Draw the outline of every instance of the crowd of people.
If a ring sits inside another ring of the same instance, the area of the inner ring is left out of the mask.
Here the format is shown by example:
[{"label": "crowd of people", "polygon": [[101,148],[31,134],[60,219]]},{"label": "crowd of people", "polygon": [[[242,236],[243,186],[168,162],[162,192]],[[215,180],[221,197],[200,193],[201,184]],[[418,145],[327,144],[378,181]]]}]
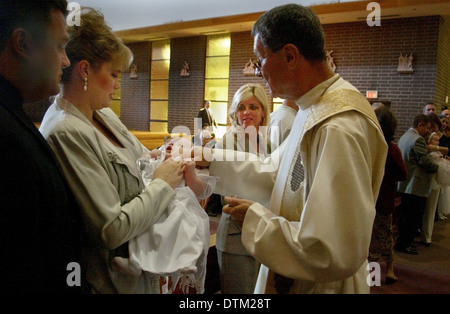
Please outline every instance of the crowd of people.
[{"label": "crowd of people", "polygon": [[[294,4],[278,6],[264,13],[252,27],[257,75],[267,82],[272,96],[284,99],[282,106],[271,115],[265,90],[261,84],[246,83],[236,91],[229,109],[230,130],[219,140],[213,132],[217,125],[207,99],[198,113],[202,126],[193,142],[169,138],[161,148],[150,151],[130,132],[111,109],[112,96],[119,87],[119,75],[132,65],[133,53],[113,32],[100,11],[89,7],[81,10],[81,25],[66,26],[67,2],[63,0],[0,1],[0,142],[3,147],[0,160],[6,166],[0,184],[3,214],[0,242],[2,249],[0,290],[5,293],[164,293],[163,287],[174,293],[203,293],[209,236],[208,211],[198,205],[206,198],[221,209],[216,246],[222,294],[278,293],[369,293],[368,262],[384,259],[387,265],[386,283],[396,283],[393,250],[410,254],[419,254],[414,239],[419,235],[426,246],[431,245],[434,219],[446,219],[450,211],[449,153],[450,143],[450,113],[444,108],[438,117],[436,105],[428,103],[395,145],[397,121],[393,111],[383,104],[371,105],[355,87],[330,68],[324,48],[325,37],[320,21],[310,8]],[[48,109],[38,130],[22,110],[22,104],[55,96],[54,102]],[[181,277],[192,280],[185,288],[176,289]],[[198,153],[218,158],[196,160]],[[393,231],[393,224],[398,223],[398,238]],[[148,165],[154,165],[149,176]]]}]

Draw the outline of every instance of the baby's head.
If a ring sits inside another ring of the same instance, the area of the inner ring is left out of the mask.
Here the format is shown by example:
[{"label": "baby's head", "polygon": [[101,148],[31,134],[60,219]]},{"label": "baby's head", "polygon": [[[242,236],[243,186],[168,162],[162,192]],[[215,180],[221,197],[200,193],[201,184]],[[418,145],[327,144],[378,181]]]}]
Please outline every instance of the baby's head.
[{"label": "baby's head", "polygon": [[428,139],[428,144],[433,145],[434,145],[438,146],[439,144],[439,136],[434,132],[432,133],[431,133]]},{"label": "baby's head", "polygon": [[166,145],[166,150],[171,152],[172,157],[179,157],[183,159],[191,158],[192,142],[186,137],[173,137]]},{"label": "baby's head", "polygon": [[200,134],[200,138],[202,142],[202,146],[204,146],[213,139],[213,136],[209,130],[203,129]]}]

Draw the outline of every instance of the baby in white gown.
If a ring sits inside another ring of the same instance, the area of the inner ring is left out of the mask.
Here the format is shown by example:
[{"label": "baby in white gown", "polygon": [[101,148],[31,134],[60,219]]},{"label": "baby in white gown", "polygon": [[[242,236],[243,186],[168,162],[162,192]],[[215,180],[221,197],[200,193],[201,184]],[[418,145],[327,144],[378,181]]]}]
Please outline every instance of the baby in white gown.
[{"label": "baby in white gown", "polygon": [[[433,175],[432,187],[437,185],[441,187],[450,186],[450,160],[439,151],[430,151],[430,157],[434,163],[436,163],[439,167],[437,173]],[[439,146],[439,136],[433,132],[428,139],[428,144],[434,146]]]},{"label": "baby in white gown", "polygon": [[[443,156],[443,154],[438,151],[430,152],[430,156],[433,161],[439,165],[438,172],[435,174],[433,174],[432,181],[432,188],[441,188],[441,193],[439,194],[438,207],[438,214],[445,219],[447,219],[446,216],[450,214],[450,161],[448,156]],[[439,138],[437,134],[433,132],[429,137],[428,144],[434,146],[439,146]]]},{"label": "baby in white gown", "polygon": [[[168,293],[173,292],[180,280],[182,291],[187,294],[191,287],[197,293],[203,293],[206,270],[206,260],[209,247],[210,232],[209,227],[209,218],[205,211],[199,204],[199,200],[205,199],[211,195],[217,181],[216,177],[196,173],[195,162],[189,159],[185,159],[185,174],[184,181],[175,190],[176,196],[169,204],[167,209],[153,226],[146,231],[129,241],[129,258],[113,257],[113,269],[129,275],[140,276],[143,271],[148,278],[152,285],[158,283],[160,277],[170,278],[171,286],[166,285]],[[157,159],[147,156],[140,158],[137,162],[140,169],[143,181],[146,186],[152,181],[153,172],[164,159],[166,148],[164,146],[162,156]],[[171,145],[179,140],[171,140]]]}]

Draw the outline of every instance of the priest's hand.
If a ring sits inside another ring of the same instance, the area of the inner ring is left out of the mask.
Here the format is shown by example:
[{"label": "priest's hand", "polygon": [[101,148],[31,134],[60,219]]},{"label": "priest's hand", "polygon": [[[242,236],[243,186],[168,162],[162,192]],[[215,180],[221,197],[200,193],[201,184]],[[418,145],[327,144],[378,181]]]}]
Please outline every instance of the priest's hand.
[{"label": "priest's hand", "polygon": [[237,198],[238,197],[224,197],[224,201],[227,205],[226,204],[223,208],[223,212],[231,215],[232,219],[237,223],[239,227],[242,227],[245,216],[248,209],[254,202],[249,200]]}]

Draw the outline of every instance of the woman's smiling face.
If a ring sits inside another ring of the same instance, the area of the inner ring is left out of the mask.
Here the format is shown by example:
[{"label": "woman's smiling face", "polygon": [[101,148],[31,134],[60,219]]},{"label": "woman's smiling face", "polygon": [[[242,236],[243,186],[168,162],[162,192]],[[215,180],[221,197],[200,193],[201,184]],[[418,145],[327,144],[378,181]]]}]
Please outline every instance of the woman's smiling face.
[{"label": "woman's smiling face", "polygon": [[262,106],[258,99],[254,96],[251,97],[240,102],[236,113],[236,117],[238,124],[245,128],[249,126],[254,126],[258,130],[260,125],[262,125],[264,116],[264,111]]}]

